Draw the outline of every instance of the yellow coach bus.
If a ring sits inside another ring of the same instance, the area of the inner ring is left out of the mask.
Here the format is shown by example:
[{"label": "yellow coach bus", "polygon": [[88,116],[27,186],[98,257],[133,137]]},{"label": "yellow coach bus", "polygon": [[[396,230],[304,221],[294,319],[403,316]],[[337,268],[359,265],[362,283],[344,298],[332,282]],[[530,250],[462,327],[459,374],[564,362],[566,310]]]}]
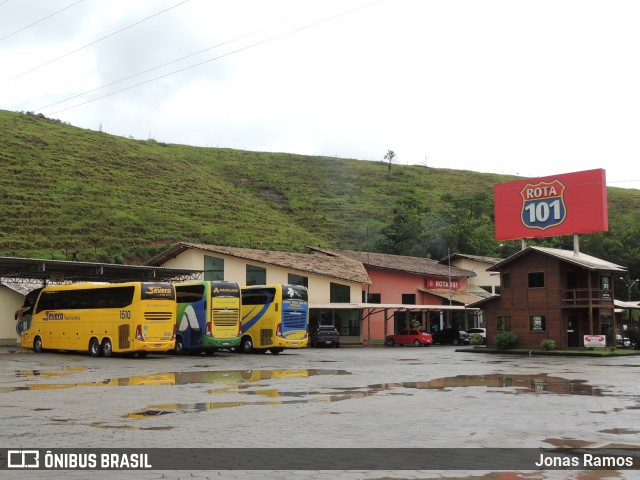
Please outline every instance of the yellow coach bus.
[{"label": "yellow coach bus", "polygon": [[308,342],[308,295],[306,287],[295,285],[277,285],[249,286],[241,288],[242,308],[240,351],[246,353],[269,350],[273,354],[278,354],[285,349],[306,347]]},{"label": "yellow coach bus", "polygon": [[40,353],[45,349],[87,351],[94,357],[102,356],[110,357],[115,353],[136,353],[141,357],[150,352],[167,352],[175,347],[176,299],[174,286],[168,283],[144,282],[130,282],[121,284],[82,283],[44,287],[38,296],[29,323],[22,326],[21,345]]}]

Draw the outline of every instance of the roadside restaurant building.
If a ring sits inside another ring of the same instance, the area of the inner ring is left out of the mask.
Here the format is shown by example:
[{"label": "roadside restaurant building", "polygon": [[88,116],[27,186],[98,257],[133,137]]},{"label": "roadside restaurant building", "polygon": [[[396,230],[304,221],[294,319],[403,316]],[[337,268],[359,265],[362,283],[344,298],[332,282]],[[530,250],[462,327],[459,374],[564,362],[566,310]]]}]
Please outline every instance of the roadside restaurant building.
[{"label": "roadside restaurant building", "polygon": [[501,294],[478,302],[469,306],[484,308],[487,325],[487,343],[493,345],[496,333],[511,331],[517,334],[517,347],[538,348],[543,339],[555,340],[557,348],[583,347],[585,335],[607,335],[608,344],[613,345],[614,332],[618,330],[614,313],[614,278],[627,269],[613,263],[574,251],[540,247],[528,247],[487,269],[501,274]]}]

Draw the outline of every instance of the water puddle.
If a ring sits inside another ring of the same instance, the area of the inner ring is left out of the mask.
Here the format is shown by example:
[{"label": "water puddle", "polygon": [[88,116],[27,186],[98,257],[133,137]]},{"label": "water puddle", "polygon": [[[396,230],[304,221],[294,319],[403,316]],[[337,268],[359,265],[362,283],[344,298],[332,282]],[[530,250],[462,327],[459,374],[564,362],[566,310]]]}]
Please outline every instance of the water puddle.
[{"label": "water puddle", "polygon": [[171,426],[155,426],[143,427],[127,425],[109,425],[102,422],[95,422],[89,425],[92,427],[102,429],[125,430],[151,430],[164,431],[171,430],[175,427]]},{"label": "water puddle", "polygon": [[147,375],[124,377],[109,379],[102,381],[65,384],[34,384],[18,387],[0,387],[0,393],[29,390],[51,390],[81,387],[111,387],[173,385],[208,384],[220,383],[225,384],[233,384],[252,383],[269,380],[292,378],[302,378],[320,375],[350,375],[349,371],[341,370],[302,369],[282,369],[278,370],[246,370],[214,371],[166,372]]},{"label": "water puddle", "polygon": [[516,389],[508,392],[517,394],[528,393],[543,393],[568,395],[604,396],[605,390],[587,384],[585,380],[570,380],[558,377],[551,377],[544,374],[530,375],[518,374],[514,375],[502,374],[493,374],[489,375],[463,375],[452,377],[445,377],[423,382],[408,382],[373,385],[369,388],[397,388],[447,390],[458,388],[478,387],[493,388],[511,388]]},{"label": "water puddle", "polygon": [[321,403],[329,403],[368,397],[384,393],[390,395],[410,395],[400,389],[413,389],[447,391],[456,388],[478,387],[508,389],[508,393],[522,394],[526,393],[535,394],[581,395],[596,396],[604,395],[604,390],[587,385],[585,381],[577,380],[569,380],[557,377],[550,377],[544,374],[532,375],[512,375],[495,374],[489,375],[445,377],[423,382],[410,382],[375,384],[364,387],[344,387],[334,388],[327,392],[309,391],[282,391],[274,388],[256,389],[254,385],[227,384],[217,389],[208,390],[213,395],[235,394],[250,398],[246,400],[234,401],[202,402],[190,404],[176,403],[147,406],[142,412],[127,413],[126,418],[139,419],[149,418],[145,411],[171,411],[181,413],[191,413],[248,406],[283,405]]},{"label": "water puddle", "polygon": [[[461,477],[438,476],[438,480],[543,480],[549,477],[543,472],[533,472],[529,473],[521,472],[492,472],[481,475],[472,475]],[[625,478],[620,472],[615,470],[603,471],[590,470],[588,471],[577,471],[571,472],[564,478],[576,480],[612,480]],[[389,480],[386,476],[385,478],[373,479],[371,480]]]},{"label": "water puddle", "polygon": [[635,430],[626,428],[614,428],[610,429],[601,430],[598,432],[620,435],[630,435],[639,434],[640,432],[639,430]]},{"label": "water puddle", "polygon": [[66,367],[59,371],[50,371],[37,369],[35,370],[31,370],[17,371],[15,375],[20,378],[41,377],[54,377],[67,376],[72,374],[86,371],[87,369],[83,367]]},{"label": "water puddle", "polygon": [[549,438],[542,441],[559,448],[586,448],[595,444],[592,442],[577,439],[565,438]]},{"label": "water puddle", "polygon": [[[222,409],[235,408],[247,406],[284,405],[293,405],[323,403],[329,403],[350,400],[356,398],[363,398],[374,394],[370,392],[352,392],[341,394],[322,394],[318,392],[284,392],[273,389],[245,393],[251,395],[268,397],[270,399],[253,401],[202,402],[190,404],[184,403],[176,403],[150,406],[144,408],[157,410],[168,413],[195,413]],[[149,409],[141,412],[128,413],[125,418],[140,420],[151,418],[147,413]]]}]

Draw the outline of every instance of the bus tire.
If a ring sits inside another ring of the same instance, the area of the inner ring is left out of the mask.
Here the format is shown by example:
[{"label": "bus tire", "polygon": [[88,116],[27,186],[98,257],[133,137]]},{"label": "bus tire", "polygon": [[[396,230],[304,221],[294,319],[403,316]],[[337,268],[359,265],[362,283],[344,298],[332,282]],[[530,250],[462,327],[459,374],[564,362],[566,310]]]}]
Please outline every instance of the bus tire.
[{"label": "bus tire", "polygon": [[144,351],[138,351],[137,354],[139,358],[145,358],[147,356],[148,352]]},{"label": "bus tire", "polygon": [[249,353],[253,352],[253,345],[251,337],[244,337],[241,342],[240,349],[242,353]]},{"label": "bus tire", "polygon": [[92,357],[99,357],[101,353],[101,349],[100,344],[97,338],[93,337],[90,341],[89,346],[89,352]]},{"label": "bus tire", "polygon": [[105,358],[109,358],[113,356],[113,350],[111,341],[109,338],[105,338],[102,343],[102,354]]},{"label": "bus tire", "polygon": [[41,338],[42,337],[36,336],[34,340],[33,347],[34,352],[38,353],[42,353],[44,349],[43,348],[43,344]]},{"label": "bus tire", "polygon": [[174,354],[177,355],[183,355],[185,354],[184,343],[182,338],[181,337],[177,337],[175,341]]},{"label": "bus tire", "polygon": [[285,349],[281,348],[271,348],[270,350],[271,354],[272,354],[276,355],[280,353]]}]

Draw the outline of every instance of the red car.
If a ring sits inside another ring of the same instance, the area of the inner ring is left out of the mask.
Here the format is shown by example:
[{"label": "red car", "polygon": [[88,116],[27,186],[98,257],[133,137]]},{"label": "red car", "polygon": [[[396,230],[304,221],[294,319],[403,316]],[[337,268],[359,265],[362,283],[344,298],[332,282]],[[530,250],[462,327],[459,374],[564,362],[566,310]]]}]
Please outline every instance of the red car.
[{"label": "red car", "polygon": [[396,344],[401,345],[412,345],[418,347],[423,345],[428,346],[432,344],[433,340],[431,334],[422,331],[417,329],[410,329],[404,330],[396,334],[386,336],[385,343],[388,346],[392,346]]}]

